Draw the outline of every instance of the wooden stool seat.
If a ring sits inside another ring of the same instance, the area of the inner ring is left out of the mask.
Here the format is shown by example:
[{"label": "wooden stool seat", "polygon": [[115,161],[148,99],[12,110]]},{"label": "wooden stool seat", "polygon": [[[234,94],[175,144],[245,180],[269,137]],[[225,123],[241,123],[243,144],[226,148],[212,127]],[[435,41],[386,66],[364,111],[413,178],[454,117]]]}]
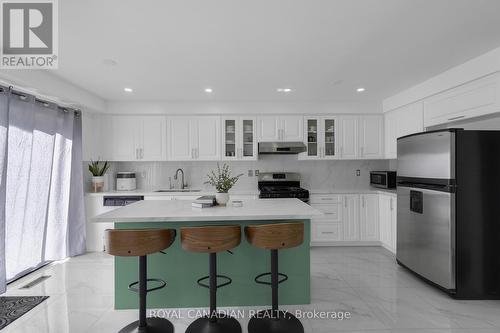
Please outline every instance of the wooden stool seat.
[{"label": "wooden stool seat", "polygon": [[213,253],[222,252],[234,248],[240,244],[241,240],[241,227],[236,225],[216,225],[212,226],[184,227],[180,229],[181,237],[181,242],[183,249],[193,252],[202,253]]},{"label": "wooden stool seat", "polygon": [[245,227],[245,233],[247,241],[252,245],[259,248],[272,250],[273,249],[283,249],[295,247],[302,244],[304,240],[304,222],[287,222],[285,223],[280,223],[256,225],[252,225]]},{"label": "wooden stool seat", "polygon": [[116,229],[109,229],[105,231],[106,250],[110,255],[119,256],[143,256],[158,252],[171,246],[175,239],[176,231],[172,229],[128,229],[124,230]]}]

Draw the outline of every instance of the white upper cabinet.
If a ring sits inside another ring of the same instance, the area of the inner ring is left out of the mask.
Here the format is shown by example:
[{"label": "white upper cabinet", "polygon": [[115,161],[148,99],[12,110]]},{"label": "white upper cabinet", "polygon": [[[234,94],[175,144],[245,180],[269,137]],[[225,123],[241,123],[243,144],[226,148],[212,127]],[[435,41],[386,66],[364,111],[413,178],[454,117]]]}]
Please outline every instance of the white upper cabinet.
[{"label": "white upper cabinet", "polygon": [[139,146],[140,127],[139,123],[140,119],[138,116],[112,116],[111,141],[112,142],[111,159],[118,161],[127,161],[138,160],[140,159]]},{"label": "white upper cabinet", "polygon": [[281,131],[280,124],[281,122],[279,116],[257,116],[258,128],[258,141],[261,142],[280,141],[280,136]]},{"label": "white upper cabinet", "polygon": [[203,160],[207,161],[220,160],[221,156],[220,151],[220,117],[216,116],[199,116],[192,119],[193,123],[195,126],[193,132],[195,136],[194,140],[195,144],[194,146],[193,144],[195,160]]},{"label": "white upper cabinet", "polygon": [[248,117],[228,116],[222,118],[222,132],[223,136],[222,141],[222,159],[227,160],[257,160],[256,127],[256,117]]},{"label": "white upper cabinet", "polygon": [[379,115],[369,115],[365,116],[359,116],[359,157],[369,159],[383,158],[383,117]]},{"label": "white upper cabinet", "polygon": [[341,158],[346,159],[355,159],[359,157],[358,149],[359,145],[358,138],[358,116],[340,116],[340,154]]},{"label": "white upper cabinet", "polygon": [[361,201],[360,214],[360,237],[362,241],[379,241],[379,194],[363,194],[359,196]]},{"label": "white upper cabinet", "polygon": [[105,126],[108,130],[105,141],[110,143],[106,150],[105,156],[110,160],[121,161],[130,161],[149,160],[153,161],[160,160],[165,160],[166,156],[165,141],[165,116],[139,116],[117,115],[104,117],[103,121],[109,121],[109,126]]},{"label": "white upper cabinet", "polygon": [[397,127],[397,123],[398,111],[396,110],[394,111],[386,112],[384,115],[384,121],[385,143],[385,157],[394,159],[397,158],[397,131],[398,131]]},{"label": "white upper cabinet", "polygon": [[500,112],[500,74],[497,73],[484,77],[440,93],[428,98],[424,102],[424,125],[427,127],[479,116]]},{"label": "white upper cabinet", "polygon": [[191,117],[177,117],[168,117],[168,139],[167,141],[169,149],[168,150],[168,160],[189,160],[194,159],[194,152],[192,146],[192,137],[193,137],[191,121]]},{"label": "white upper cabinet", "polygon": [[297,115],[289,115],[279,116],[275,115],[269,116],[257,116],[258,128],[258,142],[283,141],[303,141],[304,134],[303,129],[303,116]]},{"label": "white upper cabinet", "polygon": [[286,116],[280,116],[281,124],[281,141],[303,141],[303,116],[293,115],[288,115]]},{"label": "white upper cabinet", "polygon": [[337,117],[333,116],[313,116],[304,118],[304,142],[307,147],[307,151],[299,155],[299,159],[334,159],[339,158],[338,147],[337,141],[338,143]]},{"label": "white upper cabinet", "polygon": [[423,119],[423,102],[416,102],[384,114],[385,122],[384,131],[385,129],[385,158],[397,158],[397,138],[408,135],[421,132],[424,130]]},{"label": "white upper cabinet", "polygon": [[141,151],[140,154],[141,160],[150,161],[166,160],[166,117],[162,116],[146,116],[142,118],[142,129],[140,137],[141,142],[140,147]]},{"label": "white upper cabinet", "polygon": [[168,141],[169,145],[168,154],[169,160],[179,161],[192,160],[220,160],[220,116],[173,116],[168,118],[168,129],[169,137]]}]

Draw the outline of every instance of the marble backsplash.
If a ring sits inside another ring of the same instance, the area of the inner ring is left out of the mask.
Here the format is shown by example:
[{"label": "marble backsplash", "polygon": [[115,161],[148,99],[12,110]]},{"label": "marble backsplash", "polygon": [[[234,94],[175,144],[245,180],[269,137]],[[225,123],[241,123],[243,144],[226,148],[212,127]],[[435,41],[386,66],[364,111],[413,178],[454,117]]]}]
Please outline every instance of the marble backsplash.
[{"label": "marble backsplash", "polygon": [[[322,190],[342,189],[357,190],[369,188],[369,171],[374,170],[390,170],[390,162],[386,160],[341,160],[319,161],[299,161],[296,155],[271,155],[260,157],[258,161],[238,161],[228,162],[233,174],[244,174],[234,188],[235,191],[257,191],[257,177],[255,177],[255,170],[262,172],[297,172],[301,174],[301,186],[307,189]],[[217,167],[217,162],[198,162],[112,162],[106,178],[106,190],[113,190],[115,186],[114,181],[116,172],[123,171],[131,171],[136,172],[137,180],[137,188],[143,190],[168,189],[170,181],[174,187],[178,189],[180,182],[174,180],[175,171],[179,168],[184,169],[185,181],[189,187],[204,190],[211,190],[211,186],[204,184],[207,174]],[[90,174],[86,171],[85,178],[86,188],[90,189]],[[356,176],[356,170],[360,170],[360,176]],[[252,170],[252,177],[247,173]],[[85,162],[84,170],[88,170]]]}]

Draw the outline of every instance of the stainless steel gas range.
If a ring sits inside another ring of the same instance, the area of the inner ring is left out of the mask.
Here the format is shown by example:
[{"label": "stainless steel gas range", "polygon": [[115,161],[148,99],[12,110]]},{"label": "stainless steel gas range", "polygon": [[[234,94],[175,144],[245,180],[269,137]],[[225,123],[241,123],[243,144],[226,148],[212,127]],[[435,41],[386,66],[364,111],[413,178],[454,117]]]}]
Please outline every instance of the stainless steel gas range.
[{"label": "stainless steel gas range", "polygon": [[297,198],[305,202],[309,202],[309,191],[300,187],[300,174],[287,172],[274,172],[272,173],[260,173],[258,180],[259,198],[271,199],[272,198]]}]

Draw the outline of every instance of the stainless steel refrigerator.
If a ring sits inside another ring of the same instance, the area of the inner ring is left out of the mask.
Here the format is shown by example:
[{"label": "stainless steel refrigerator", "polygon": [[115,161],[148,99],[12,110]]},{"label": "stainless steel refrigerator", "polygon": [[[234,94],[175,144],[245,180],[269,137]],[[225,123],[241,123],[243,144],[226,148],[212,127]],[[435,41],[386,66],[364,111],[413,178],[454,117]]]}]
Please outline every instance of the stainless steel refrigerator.
[{"label": "stainless steel refrigerator", "polygon": [[399,264],[409,269],[430,283],[442,289],[458,299],[500,299],[500,131],[471,131],[459,129],[447,129],[438,131],[425,132],[399,138],[397,146],[398,161],[397,194],[397,260]]}]

